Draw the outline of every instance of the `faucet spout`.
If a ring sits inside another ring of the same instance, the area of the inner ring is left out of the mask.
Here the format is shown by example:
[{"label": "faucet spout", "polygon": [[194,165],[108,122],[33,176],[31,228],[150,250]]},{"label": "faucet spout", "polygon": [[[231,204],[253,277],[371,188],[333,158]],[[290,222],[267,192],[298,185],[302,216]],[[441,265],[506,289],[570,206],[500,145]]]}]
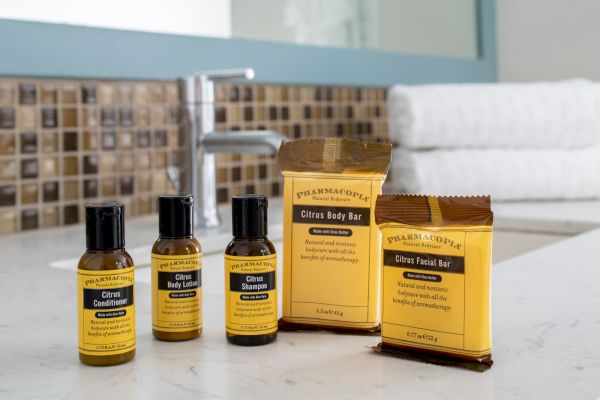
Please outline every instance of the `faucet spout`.
[{"label": "faucet spout", "polygon": [[195,222],[198,227],[218,227],[221,223],[217,205],[216,153],[254,153],[275,155],[285,135],[272,131],[249,131],[215,132],[215,100],[214,83],[230,80],[253,79],[254,72],[251,68],[198,72],[191,76],[181,77],[178,81],[181,114],[180,131],[185,150],[180,170],[169,169],[166,174],[181,194],[193,194],[195,203]]},{"label": "faucet spout", "polygon": [[286,137],[280,133],[273,131],[258,130],[254,131],[211,132],[202,135],[199,145],[202,146],[207,153],[248,153],[276,155],[281,143]]}]

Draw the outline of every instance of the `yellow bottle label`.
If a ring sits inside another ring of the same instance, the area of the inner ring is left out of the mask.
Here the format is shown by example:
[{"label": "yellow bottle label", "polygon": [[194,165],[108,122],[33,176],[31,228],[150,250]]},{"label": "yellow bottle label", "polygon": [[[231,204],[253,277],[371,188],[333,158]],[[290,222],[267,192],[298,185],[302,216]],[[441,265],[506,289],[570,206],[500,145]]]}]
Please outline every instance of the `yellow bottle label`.
[{"label": "yellow bottle label", "polygon": [[88,355],[114,355],[129,352],[135,348],[135,316],[134,293],[134,267],[124,268],[124,269],[97,271],[78,269],[78,311],[79,349],[80,353]]},{"label": "yellow bottle label", "polygon": [[384,176],[379,174],[310,173],[284,172],[284,228],[283,319],[290,322],[360,329],[371,329],[378,326],[380,321],[380,232],[374,221],[374,207],[377,196],[381,191]]},{"label": "yellow bottle label", "polygon": [[277,331],[277,305],[276,272],[277,261],[276,254],[265,256],[241,257],[225,255],[225,288],[226,320],[226,331],[231,334],[240,335],[258,335],[272,333]]},{"label": "yellow bottle label", "polygon": [[394,345],[418,347],[431,350],[476,357],[491,353],[489,270],[491,251],[492,229],[488,226],[429,228],[390,223],[381,225],[383,236],[383,289],[382,342]]},{"label": "yellow bottle label", "polygon": [[203,311],[202,302],[203,295],[201,274],[202,268],[202,254],[180,255],[161,255],[152,253],[152,317],[153,329],[165,332],[184,332],[201,328],[203,321],[202,315]]}]

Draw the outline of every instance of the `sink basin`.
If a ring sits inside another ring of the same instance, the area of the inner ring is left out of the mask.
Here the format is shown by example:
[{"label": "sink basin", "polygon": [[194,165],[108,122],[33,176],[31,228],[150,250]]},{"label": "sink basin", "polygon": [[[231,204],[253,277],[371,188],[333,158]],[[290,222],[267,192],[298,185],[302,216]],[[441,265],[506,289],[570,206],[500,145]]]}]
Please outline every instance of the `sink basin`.
[{"label": "sink basin", "polygon": [[[197,230],[197,236],[202,246],[204,254],[203,265],[203,278],[205,294],[213,292],[222,295],[224,282],[223,263],[223,254],[225,247],[231,239],[231,235],[228,227],[227,232]],[[136,266],[135,278],[136,282],[146,283],[150,283],[151,244],[128,248],[127,249],[129,253],[132,257]],[[275,245],[278,255],[278,279],[281,279],[281,259],[282,249],[283,227],[281,223],[269,225],[269,238]],[[79,258],[69,258],[49,262],[50,267],[64,270],[75,271],[78,263]],[[136,235],[134,230],[130,235]]]}]

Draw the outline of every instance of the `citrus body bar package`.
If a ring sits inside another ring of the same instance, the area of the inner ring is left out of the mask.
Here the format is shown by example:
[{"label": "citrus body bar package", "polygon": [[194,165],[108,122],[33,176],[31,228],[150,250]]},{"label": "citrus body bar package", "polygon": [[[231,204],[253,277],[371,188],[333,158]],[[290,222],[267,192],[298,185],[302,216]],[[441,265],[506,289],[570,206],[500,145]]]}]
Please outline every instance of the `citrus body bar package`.
[{"label": "citrus body bar package", "polygon": [[489,197],[445,197],[406,195],[379,195],[375,211],[376,220],[382,233],[382,343],[374,350],[390,353],[396,356],[441,364],[461,366],[477,370],[484,370],[491,366],[490,279],[493,215],[491,211]]},{"label": "citrus body bar package", "polygon": [[325,329],[372,332],[378,331],[380,324],[380,254],[381,236],[374,220],[374,207],[387,173],[391,158],[391,145],[350,139],[317,138],[283,142],[277,156],[284,176],[283,316],[280,322],[280,329]]}]

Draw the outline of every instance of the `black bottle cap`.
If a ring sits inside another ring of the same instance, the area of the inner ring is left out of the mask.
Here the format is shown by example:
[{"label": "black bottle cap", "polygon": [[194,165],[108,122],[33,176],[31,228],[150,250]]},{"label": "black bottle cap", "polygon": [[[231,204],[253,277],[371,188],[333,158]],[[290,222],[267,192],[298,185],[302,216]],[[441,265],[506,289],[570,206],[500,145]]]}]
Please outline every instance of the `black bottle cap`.
[{"label": "black bottle cap", "polygon": [[239,238],[259,238],[267,236],[267,212],[268,202],[266,197],[262,195],[243,195],[232,197],[232,218],[233,236]]},{"label": "black bottle cap", "polygon": [[120,203],[102,203],[100,204],[92,204],[86,206],[86,247],[91,250],[110,250],[121,249],[125,247],[124,228],[124,205]]},{"label": "black bottle cap", "polygon": [[181,195],[177,196],[159,196],[159,236],[168,237],[184,237],[193,235],[193,197],[190,195]]}]

